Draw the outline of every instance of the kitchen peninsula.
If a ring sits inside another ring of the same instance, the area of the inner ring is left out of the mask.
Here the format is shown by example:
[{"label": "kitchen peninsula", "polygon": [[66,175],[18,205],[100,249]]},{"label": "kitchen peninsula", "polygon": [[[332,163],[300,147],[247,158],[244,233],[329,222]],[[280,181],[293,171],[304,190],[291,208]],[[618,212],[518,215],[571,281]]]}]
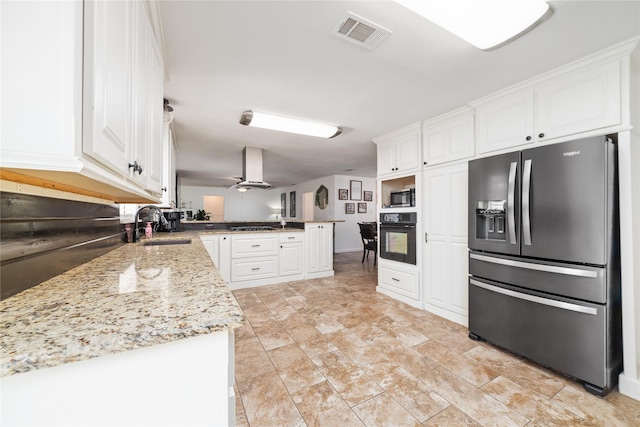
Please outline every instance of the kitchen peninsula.
[{"label": "kitchen peninsula", "polygon": [[178,425],[193,424],[226,425],[235,418],[233,386],[234,371],[233,330],[245,322],[238,304],[212,262],[196,232],[162,236],[155,240],[166,244],[167,239],[192,240],[187,244],[144,245],[153,241],[124,245],[104,255],[0,302],[0,314],[3,326],[0,342],[2,361],[2,425]]},{"label": "kitchen peninsula", "polygon": [[280,226],[280,222],[238,221],[217,222],[193,221],[183,223],[183,228],[199,230],[202,241],[223,278],[228,282],[231,289],[235,289],[330,276],[334,275],[333,262],[334,223],[340,221],[295,221],[287,222],[286,226]]}]

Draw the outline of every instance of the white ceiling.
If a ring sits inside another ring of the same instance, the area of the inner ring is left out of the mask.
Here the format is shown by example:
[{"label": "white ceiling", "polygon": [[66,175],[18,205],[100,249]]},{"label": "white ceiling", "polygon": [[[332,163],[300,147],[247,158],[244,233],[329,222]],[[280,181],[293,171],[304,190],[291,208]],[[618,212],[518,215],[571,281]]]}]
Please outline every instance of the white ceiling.
[{"label": "white ceiling", "polygon": [[[393,2],[385,1],[206,1],[162,0],[160,4],[163,25],[168,80],[165,85],[165,94],[174,108],[174,128],[177,141],[177,168],[181,185],[228,186],[237,182],[242,173],[242,147],[251,146],[264,148],[264,180],[279,188],[334,174],[376,177],[376,149],[373,138],[407,125],[442,114],[492,92],[598,51],[619,42],[640,36],[640,1],[549,1],[554,11],[550,18],[528,33],[499,49],[487,52],[479,50]],[[341,125],[344,133],[333,139],[306,137],[246,127],[238,123],[242,112],[249,109]],[[373,51],[330,34],[348,10],[392,31],[391,36]]]}]

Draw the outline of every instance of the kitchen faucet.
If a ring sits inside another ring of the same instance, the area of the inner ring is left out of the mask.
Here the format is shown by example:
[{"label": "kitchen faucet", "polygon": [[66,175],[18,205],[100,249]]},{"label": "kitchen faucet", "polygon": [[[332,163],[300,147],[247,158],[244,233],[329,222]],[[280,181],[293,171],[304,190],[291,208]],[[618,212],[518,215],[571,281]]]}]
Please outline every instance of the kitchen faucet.
[{"label": "kitchen faucet", "polygon": [[142,210],[147,209],[151,209],[156,211],[159,217],[158,222],[159,220],[159,226],[167,222],[161,210],[157,206],[153,205],[145,205],[138,209],[135,215],[134,220],[134,230],[135,234],[134,238],[134,242],[138,242],[140,239],[140,235],[138,223],[139,215]]}]

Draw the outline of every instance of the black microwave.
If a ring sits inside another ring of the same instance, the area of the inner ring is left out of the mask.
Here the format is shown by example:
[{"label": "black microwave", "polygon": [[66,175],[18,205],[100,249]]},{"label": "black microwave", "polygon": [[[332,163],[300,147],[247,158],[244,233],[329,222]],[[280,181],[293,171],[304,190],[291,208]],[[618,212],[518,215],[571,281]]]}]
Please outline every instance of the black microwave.
[{"label": "black microwave", "polygon": [[411,207],[415,206],[415,188],[414,188],[397,191],[390,192],[390,207]]}]

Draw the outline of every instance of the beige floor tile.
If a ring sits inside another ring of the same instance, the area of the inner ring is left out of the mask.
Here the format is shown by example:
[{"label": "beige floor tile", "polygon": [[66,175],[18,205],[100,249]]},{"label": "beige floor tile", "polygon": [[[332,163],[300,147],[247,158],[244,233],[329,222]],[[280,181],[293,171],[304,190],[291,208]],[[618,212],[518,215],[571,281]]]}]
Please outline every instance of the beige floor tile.
[{"label": "beige floor tile", "polygon": [[361,366],[371,365],[376,363],[389,361],[386,357],[354,333],[346,329],[342,329],[326,336],[337,348],[354,362]]},{"label": "beige floor tile", "polygon": [[618,409],[622,411],[630,414],[640,419],[640,401],[634,399],[621,394],[615,391],[605,397],[604,400],[609,404]]},{"label": "beige floor tile", "polygon": [[349,406],[327,381],[312,386],[298,391],[292,394],[293,399],[302,415],[307,425],[311,427],[340,426],[349,427],[365,426],[362,422]]},{"label": "beige floor tile", "polygon": [[389,360],[401,366],[418,379],[422,379],[429,376],[429,372],[437,366],[437,363],[413,348],[406,345],[397,339],[389,337],[380,337],[375,339],[371,346],[377,350]]},{"label": "beige floor tile", "polygon": [[584,425],[594,425],[629,427],[636,427],[640,425],[640,419],[633,415],[623,411],[610,404],[605,400],[590,394],[586,391],[575,386],[566,386],[553,397],[551,401],[566,408],[570,411],[581,417],[584,421]]},{"label": "beige floor tile", "polygon": [[514,364],[518,364],[521,360],[519,358],[511,354],[484,343],[478,343],[478,345],[463,353],[465,355],[472,358],[483,365],[502,371]]},{"label": "beige floor tile", "polygon": [[257,337],[240,341],[235,343],[235,374],[238,381],[269,372],[275,371],[275,368],[266,352]]},{"label": "beige floor tile", "polygon": [[509,365],[501,371],[501,376],[509,379],[513,382],[544,396],[547,398],[551,398],[564,387],[563,379],[554,374],[547,374],[539,369],[534,369],[522,363]]},{"label": "beige floor tile", "polygon": [[289,333],[306,354],[311,358],[330,351],[334,351],[338,348],[332,343],[321,333],[314,327],[308,324],[305,324],[289,329]]},{"label": "beige floor tile", "polygon": [[353,408],[356,413],[364,422],[367,427],[385,427],[392,426],[396,427],[407,426],[420,426],[421,424],[407,411],[391,397],[388,394],[384,393],[358,405]]},{"label": "beige floor tile", "polygon": [[260,299],[265,306],[271,311],[274,317],[278,317],[278,313],[285,311],[289,311],[293,309],[287,301],[283,297],[276,293],[272,293],[261,297]]},{"label": "beige floor tile", "polygon": [[[434,427],[478,427],[482,425],[478,423],[472,418],[454,406],[451,406],[423,423],[423,426]],[[528,424],[527,427],[531,427]]]},{"label": "beige floor tile", "polygon": [[236,342],[241,341],[245,339],[254,338],[256,337],[255,333],[250,323],[247,322],[241,327],[234,330],[234,338]]},{"label": "beige floor tile", "polygon": [[304,425],[303,419],[292,399],[277,373],[272,372],[246,379],[238,382],[238,387],[244,404],[246,416],[250,426],[297,426]]},{"label": "beige floor tile", "polygon": [[448,369],[477,387],[484,385],[498,376],[500,371],[488,365],[481,364],[474,359],[460,353],[436,341],[431,341],[421,344],[415,347],[417,351]]},{"label": "beige floor tile", "polygon": [[[640,426],[640,403],[614,391],[603,400],[588,394],[575,382],[485,343],[469,340],[467,328],[428,312],[411,307],[376,291],[378,269],[370,263],[360,263],[361,253],[347,253],[334,255],[334,277],[237,290],[233,292],[247,317],[248,325],[236,331],[236,418],[239,426],[263,427],[312,425],[334,427],[357,425],[415,425],[422,420],[424,426],[494,426],[525,425],[529,427],[574,426]],[[307,371],[309,358],[314,368]],[[269,349],[267,353],[261,339]]]},{"label": "beige floor tile", "polygon": [[242,307],[246,317],[252,324],[274,319],[274,317],[270,310],[261,302],[249,305]]},{"label": "beige floor tile", "polygon": [[525,426],[530,421],[528,419],[462,379],[443,367],[438,367],[430,372],[430,377],[425,380],[428,386],[464,412],[483,425],[508,426]]},{"label": "beige floor tile", "polygon": [[271,359],[287,390],[291,393],[318,383],[325,381],[325,378],[306,354],[302,350],[296,343],[272,349],[267,352]]},{"label": "beige floor tile", "polygon": [[421,382],[416,378],[403,369],[398,369],[383,378],[380,384],[384,389],[390,395],[404,408],[412,414],[418,421],[423,422],[440,412],[444,409],[451,405],[448,401]]},{"label": "beige floor tile", "polygon": [[254,331],[259,339],[265,350],[270,350],[279,347],[294,343],[293,338],[281,326],[276,320],[269,320],[267,321],[253,324]]},{"label": "beige floor tile", "polygon": [[512,409],[522,414],[536,423],[549,426],[577,426],[584,425],[584,420],[580,417],[561,406],[554,403],[548,400],[543,396],[524,388],[513,382],[503,377],[499,377],[494,380],[480,389],[492,396]]},{"label": "beige floor tile", "polygon": [[478,342],[473,340],[468,337],[468,329],[451,329],[449,330],[443,330],[435,331],[430,334],[425,334],[431,339],[449,347],[461,353],[468,351],[477,346]]},{"label": "beige floor tile", "polygon": [[377,383],[367,376],[365,372],[342,353],[336,349],[336,351],[322,354],[313,358],[313,362],[320,371],[327,379],[331,385],[350,406],[354,406],[383,392],[383,390]]}]

